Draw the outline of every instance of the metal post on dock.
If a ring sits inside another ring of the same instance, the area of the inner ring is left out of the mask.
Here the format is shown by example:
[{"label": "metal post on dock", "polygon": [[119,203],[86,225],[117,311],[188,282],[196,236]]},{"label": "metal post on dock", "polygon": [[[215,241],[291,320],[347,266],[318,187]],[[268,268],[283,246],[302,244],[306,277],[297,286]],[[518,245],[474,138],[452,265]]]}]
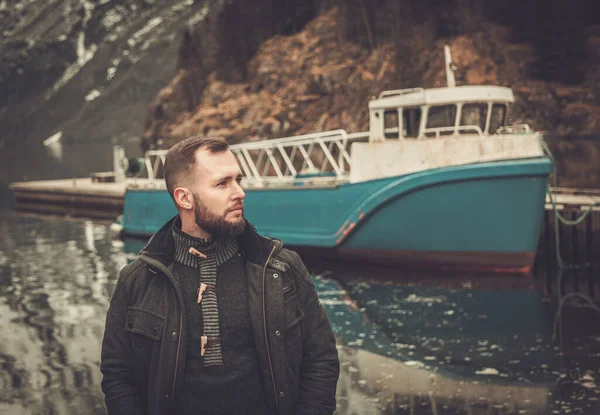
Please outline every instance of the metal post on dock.
[{"label": "metal post on dock", "polygon": [[125,177],[127,166],[127,160],[125,156],[125,149],[121,146],[113,146],[113,167],[114,177],[115,183],[121,183],[125,181]]}]

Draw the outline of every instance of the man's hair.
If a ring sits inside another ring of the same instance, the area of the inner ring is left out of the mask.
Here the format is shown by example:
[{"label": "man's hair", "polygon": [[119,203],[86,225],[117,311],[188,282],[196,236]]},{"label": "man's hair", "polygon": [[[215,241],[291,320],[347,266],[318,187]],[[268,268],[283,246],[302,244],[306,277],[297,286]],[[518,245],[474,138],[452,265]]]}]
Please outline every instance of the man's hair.
[{"label": "man's hair", "polygon": [[198,149],[205,148],[212,153],[220,153],[229,150],[229,145],[225,139],[218,137],[193,136],[178,142],[169,149],[165,157],[164,168],[164,177],[167,189],[172,198],[174,199],[174,191],[183,176],[192,172],[195,162],[195,154]]}]

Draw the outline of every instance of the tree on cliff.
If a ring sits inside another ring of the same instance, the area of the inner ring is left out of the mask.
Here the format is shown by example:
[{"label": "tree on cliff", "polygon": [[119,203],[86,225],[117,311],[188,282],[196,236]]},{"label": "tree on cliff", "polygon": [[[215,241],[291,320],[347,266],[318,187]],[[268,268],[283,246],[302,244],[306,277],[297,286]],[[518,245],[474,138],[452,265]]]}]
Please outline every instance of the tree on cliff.
[{"label": "tree on cliff", "polygon": [[[586,24],[596,24],[600,22],[600,14],[592,13],[594,0],[507,0],[503,1],[481,0],[339,0],[342,13],[342,30],[344,38],[356,41],[364,47],[373,49],[383,42],[393,41],[397,46],[399,66],[411,71],[410,62],[418,60],[418,52],[412,45],[416,39],[410,37],[410,26],[426,24],[429,28],[430,38],[424,40],[427,45],[438,39],[473,33],[481,28],[482,23],[490,21],[510,28],[514,40],[532,43],[536,57],[531,73],[536,78],[567,83],[579,83],[583,75],[582,66],[587,59]],[[414,68],[415,75],[419,73],[419,68]]]},{"label": "tree on cliff", "polygon": [[[325,9],[334,6],[340,7],[340,34],[344,39],[353,41],[370,50],[386,42],[393,42],[396,47],[401,85],[417,85],[421,71],[420,48],[431,48],[435,40],[473,33],[479,30],[485,22],[492,22],[510,28],[514,41],[530,43],[534,48],[535,62],[530,69],[532,76],[539,79],[572,83],[581,82],[583,74],[582,66],[587,60],[586,25],[600,22],[598,14],[591,13],[595,0],[326,0],[229,0],[198,29],[186,35],[186,46],[180,56],[181,67],[193,68],[205,75],[215,70],[220,79],[232,82],[244,81],[247,77],[246,65],[263,41],[275,35],[287,35],[297,32],[309,21]],[[415,40],[413,30],[417,25],[426,25],[428,37]],[[196,57],[190,60],[190,50]]]}]

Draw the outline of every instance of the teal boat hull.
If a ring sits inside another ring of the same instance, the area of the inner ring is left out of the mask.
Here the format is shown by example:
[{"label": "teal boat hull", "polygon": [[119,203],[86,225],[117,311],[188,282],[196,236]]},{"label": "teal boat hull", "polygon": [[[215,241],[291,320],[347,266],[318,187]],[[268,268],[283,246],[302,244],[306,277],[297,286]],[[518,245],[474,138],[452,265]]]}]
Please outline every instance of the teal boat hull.
[{"label": "teal boat hull", "polygon": [[[528,273],[534,260],[544,208],[548,176],[553,166],[549,159],[541,158],[483,163],[444,168],[352,184],[348,183],[331,186],[313,187],[304,185],[282,188],[250,189],[246,190],[245,215],[261,234],[281,239],[289,246],[310,248],[322,254],[388,263],[451,269],[468,269]],[[163,190],[129,189],[126,194],[123,222],[125,234],[149,236],[177,213],[167,192]]]}]

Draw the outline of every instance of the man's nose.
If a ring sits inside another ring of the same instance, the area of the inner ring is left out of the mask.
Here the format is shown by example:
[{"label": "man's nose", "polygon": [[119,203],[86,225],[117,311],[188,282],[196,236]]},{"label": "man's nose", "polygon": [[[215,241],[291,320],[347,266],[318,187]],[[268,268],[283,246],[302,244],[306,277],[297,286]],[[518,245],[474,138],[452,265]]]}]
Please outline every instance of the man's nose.
[{"label": "man's nose", "polygon": [[240,184],[236,181],[234,185],[234,189],[235,189],[233,196],[234,199],[238,199],[242,200],[244,199],[246,194]]}]

